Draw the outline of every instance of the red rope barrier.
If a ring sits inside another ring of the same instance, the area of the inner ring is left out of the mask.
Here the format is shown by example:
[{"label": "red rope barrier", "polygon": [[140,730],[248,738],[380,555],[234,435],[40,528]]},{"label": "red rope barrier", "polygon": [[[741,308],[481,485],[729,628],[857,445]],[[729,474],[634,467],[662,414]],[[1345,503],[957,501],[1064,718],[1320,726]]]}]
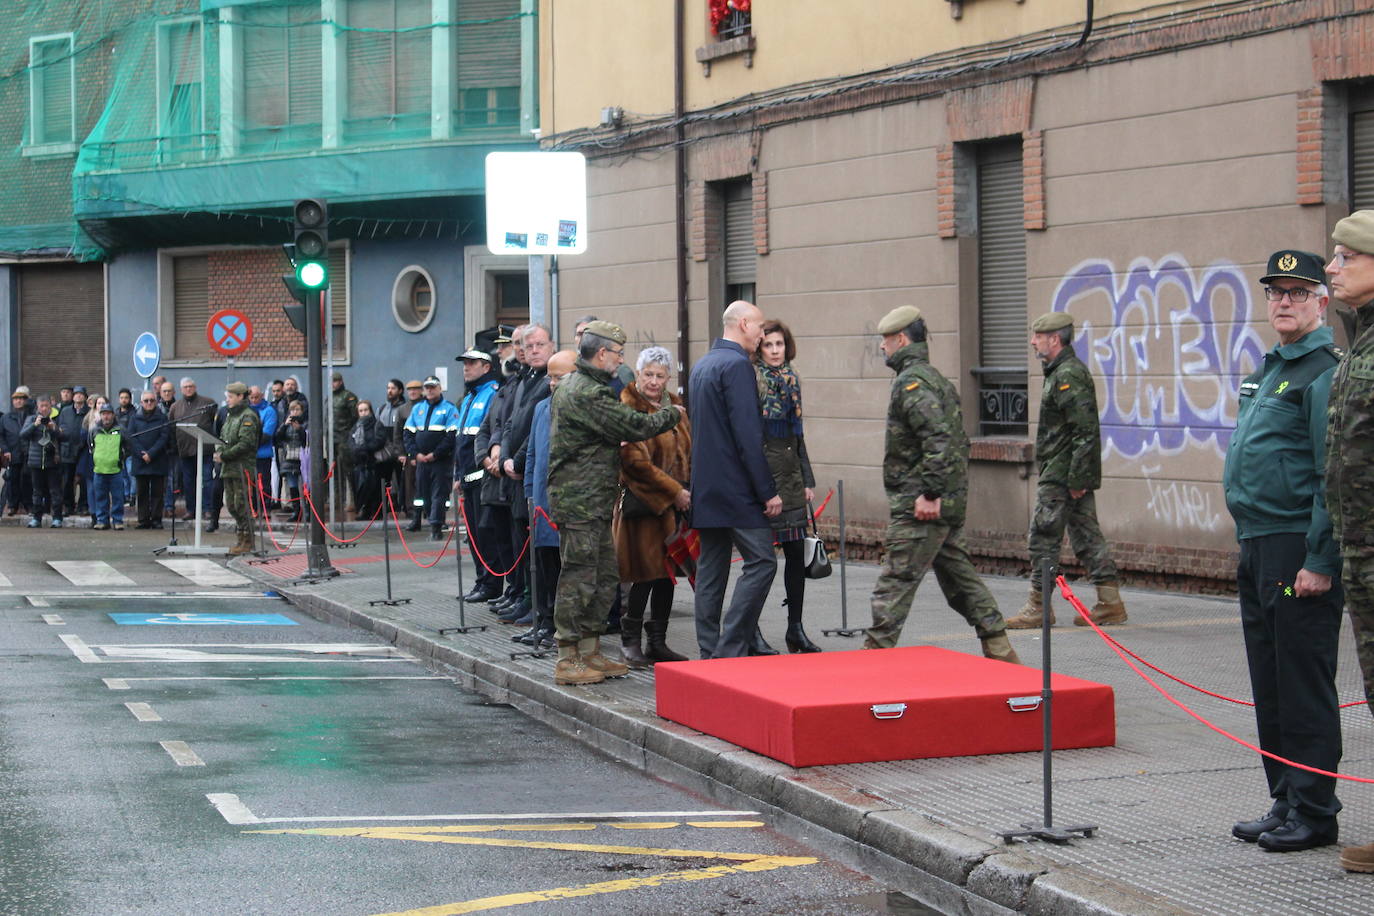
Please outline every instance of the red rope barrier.
[{"label": "red rope barrier", "polygon": [[1139,668],[1124,651],[1118,649],[1102,630],[1091,618],[1091,613],[1072,591],[1064,577],[1060,576],[1055,579],[1062,595],[1095,632],[1104,639],[1130,668],[1173,705],[1209,729],[1252,751],[1282,764],[1323,776],[1360,783],[1374,784],[1374,778],[1359,777],[1332,772],[1292,761],[1265,750],[1225,730],[1206,719],[1178,700]]},{"label": "red rope barrier", "polygon": [[[472,548],[472,554],[488,573],[499,578],[503,578],[514,572],[519,566],[521,561],[530,547],[531,538],[528,534],[520,552],[511,568],[505,572],[498,572],[492,569],[482,556],[475,537],[470,539],[470,544]],[[466,515],[465,500],[461,495],[458,500],[460,514],[466,529],[470,532],[475,531]],[[553,520],[549,519],[551,525]]]},{"label": "red rope barrier", "polygon": [[341,538],[333,534],[320,516],[309,495],[309,488],[303,488],[302,495],[312,514],[320,523],[326,535],[338,543],[355,543],[363,537],[381,514],[382,508],[379,503],[376,511],[367,524],[358,535],[352,538]]},{"label": "red rope barrier", "polygon": [[412,562],[420,568],[427,569],[436,566],[444,557],[457,529],[457,525],[452,526],[438,557],[430,564],[421,563],[409,547],[402,529],[397,518],[391,498],[391,489],[388,485],[385,492],[386,502],[403,547]]},{"label": "red rope barrier", "polygon": [[[270,512],[264,511],[263,516],[269,539],[275,548],[282,553],[289,551],[297,537],[302,521],[302,517],[298,510],[291,537],[286,546],[281,546],[273,534]],[[259,478],[258,487],[260,498],[265,499],[265,493]]]}]

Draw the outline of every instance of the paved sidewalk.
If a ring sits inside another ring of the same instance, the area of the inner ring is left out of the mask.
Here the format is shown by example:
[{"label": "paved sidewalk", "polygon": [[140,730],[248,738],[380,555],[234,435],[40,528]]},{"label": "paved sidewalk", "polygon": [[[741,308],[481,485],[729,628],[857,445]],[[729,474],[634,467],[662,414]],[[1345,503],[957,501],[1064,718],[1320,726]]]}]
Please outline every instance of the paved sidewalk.
[{"label": "paved sidewalk", "polygon": [[[416,567],[391,532],[393,591],[410,604],[369,606],[385,594],[381,536],[374,528],[353,548],[330,551],[344,576],[314,585],[289,585],[305,564],[298,552],[259,566],[232,561],[314,615],[346,620],[459,672],[459,681],[649,771],[669,772],[677,765],[870,848],[915,865],[932,877],[913,891],[942,912],[1126,913],[1315,913],[1365,916],[1374,892],[1374,876],[1347,875],[1338,865],[1336,848],[1273,855],[1229,837],[1232,822],[1261,815],[1269,806],[1258,756],[1209,730],[1173,706],[1127,667],[1089,628],[1071,626],[1068,605],[1056,600],[1059,624],[1054,631],[1055,671],[1110,684],[1116,691],[1118,746],[1055,753],[1055,823],[1098,825],[1096,835],[1061,847],[1037,841],[1003,845],[995,833],[1041,820],[1041,757],[1030,753],[795,769],[655,716],[652,672],[582,688],[554,687],[551,658],[510,660],[514,628],[499,624],[483,605],[467,605],[466,621],[490,625],[486,632],[437,634],[460,623],[456,556],[425,540],[409,546],[430,569]],[[1130,624],[1107,631],[1137,653],[1170,672],[1227,696],[1248,699],[1248,681],[1235,601],[1127,589]],[[901,642],[978,652],[974,634],[944,603],[932,576],[926,578]],[[821,636],[842,621],[839,566],[833,577],[808,584],[806,621],[809,634],[828,651],[855,650],[859,640]],[[1343,711],[1346,773],[1374,777],[1374,730],[1368,710],[1359,706]],[[1342,842],[1356,844],[1374,841],[1374,785],[1343,782]],[[1222,728],[1254,741],[1253,712],[1164,681],[1171,693]],[[847,586],[850,625],[863,625],[877,567],[851,564]],[[684,582],[677,591],[669,643],[692,656],[691,592]],[[1360,679],[1347,628],[1342,635],[1338,690],[1343,702],[1361,698]],[[780,649],[785,618],[780,575],[763,616],[764,636]],[[1025,597],[1025,581],[993,577],[987,581],[1005,613],[1015,613]],[[1020,631],[1011,636],[1025,663],[1040,665],[1039,632]],[[473,583],[472,566],[464,555],[464,583]],[[1082,583],[1079,595],[1091,605],[1091,589]]]}]

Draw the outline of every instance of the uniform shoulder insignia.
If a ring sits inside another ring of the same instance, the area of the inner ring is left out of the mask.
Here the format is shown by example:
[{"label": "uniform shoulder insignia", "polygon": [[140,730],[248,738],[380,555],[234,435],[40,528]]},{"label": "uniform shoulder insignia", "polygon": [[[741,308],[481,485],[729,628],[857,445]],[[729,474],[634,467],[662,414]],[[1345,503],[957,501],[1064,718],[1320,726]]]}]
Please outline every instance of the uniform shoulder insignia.
[{"label": "uniform shoulder insignia", "polygon": [[1058,390],[1062,391],[1066,391],[1071,387],[1069,383],[1064,383],[1058,386]]},{"label": "uniform shoulder insignia", "polygon": [[1329,344],[1324,348],[1339,360],[1344,358],[1347,352],[1342,348],[1334,344]]},{"label": "uniform shoulder insignia", "polygon": [[920,380],[917,380],[904,387],[906,391],[911,391],[915,390],[920,387]]}]

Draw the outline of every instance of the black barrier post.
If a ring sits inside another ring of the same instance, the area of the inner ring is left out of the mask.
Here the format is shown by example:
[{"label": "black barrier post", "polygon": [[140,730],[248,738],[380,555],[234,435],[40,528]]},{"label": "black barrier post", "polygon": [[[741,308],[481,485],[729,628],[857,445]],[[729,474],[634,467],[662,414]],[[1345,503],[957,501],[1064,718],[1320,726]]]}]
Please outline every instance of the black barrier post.
[{"label": "black barrier post", "polygon": [[847,563],[846,518],[844,491],[844,482],[841,478],[837,483],[839,530],[840,591],[842,618],[840,628],[822,630],[823,635],[836,635],[844,637],[852,637],[865,632],[864,628],[849,628],[847,617]]},{"label": "black barrier post", "polygon": [[[384,542],[384,563],[386,587],[386,600],[372,600],[368,602],[370,606],[382,605],[393,606],[410,603],[412,598],[393,599],[389,539],[389,527],[384,511],[382,514]],[[384,489],[384,498],[385,504],[390,504],[390,485]]]},{"label": "black barrier post", "polygon": [[541,619],[538,610],[542,607],[539,589],[538,556],[533,540],[537,522],[535,515],[534,502],[531,498],[528,502],[529,525],[527,547],[530,559],[529,566],[529,586],[532,605],[535,619],[532,625],[532,650],[522,652],[511,652],[509,656],[512,661],[521,658],[532,658],[541,659],[547,657],[547,651],[539,647],[539,632]]},{"label": "black barrier post", "polygon": [[[266,495],[261,483],[261,475],[257,475],[257,482],[258,492],[261,508],[261,526],[258,530],[260,550],[254,552],[254,558],[246,561],[249,565],[262,565],[279,561],[281,556],[270,556],[267,546],[269,521]],[[249,496],[251,502],[252,496],[251,492]]]},{"label": "black barrier post", "polygon": [[1090,838],[1096,830],[1096,825],[1082,825],[1057,828],[1053,826],[1052,803],[1053,799],[1052,764],[1053,737],[1052,720],[1052,676],[1051,631],[1053,587],[1056,575],[1053,561],[1048,557],[1042,557],[1040,562],[1042,597],[1042,688],[1040,697],[1012,697],[1007,701],[1014,711],[1038,699],[1042,710],[1042,751],[1043,819],[1041,825],[1023,824],[1021,830],[998,832],[1007,844],[1018,838],[1040,839],[1062,845],[1068,843],[1076,833]]},{"label": "black barrier post", "polygon": [[472,538],[466,520],[464,498],[461,494],[461,487],[458,499],[458,511],[454,520],[454,528],[462,527],[464,534],[455,534],[454,540],[455,544],[456,565],[459,590],[457,597],[460,612],[459,627],[441,628],[436,632],[441,635],[451,632],[464,633],[487,630],[487,625],[467,625],[465,618],[465,590],[462,560],[462,539],[465,534],[472,543]]}]

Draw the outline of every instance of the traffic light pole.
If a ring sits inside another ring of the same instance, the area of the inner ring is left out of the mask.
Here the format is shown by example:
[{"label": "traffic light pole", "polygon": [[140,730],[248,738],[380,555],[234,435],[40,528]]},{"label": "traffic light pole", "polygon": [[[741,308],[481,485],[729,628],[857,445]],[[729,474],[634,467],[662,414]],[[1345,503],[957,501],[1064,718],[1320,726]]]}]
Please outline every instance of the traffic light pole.
[{"label": "traffic light pole", "polygon": [[[315,415],[310,420],[309,426],[315,433],[309,437],[310,447],[309,487],[300,498],[318,499],[318,494],[326,490],[326,456],[323,444],[330,435],[328,406],[330,402],[330,390],[323,377],[324,368],[322,364],[321,290],[308,288],[305,292],[306,343],[309,396],[314,404]],[[307,569],[302,579],[306,581],[319,581],[335,577],[340,573],[332,566],[325,541],[324,527],[316,510],[307,505],[302,511],[308,512],[310,521],[307,542]]]}]

